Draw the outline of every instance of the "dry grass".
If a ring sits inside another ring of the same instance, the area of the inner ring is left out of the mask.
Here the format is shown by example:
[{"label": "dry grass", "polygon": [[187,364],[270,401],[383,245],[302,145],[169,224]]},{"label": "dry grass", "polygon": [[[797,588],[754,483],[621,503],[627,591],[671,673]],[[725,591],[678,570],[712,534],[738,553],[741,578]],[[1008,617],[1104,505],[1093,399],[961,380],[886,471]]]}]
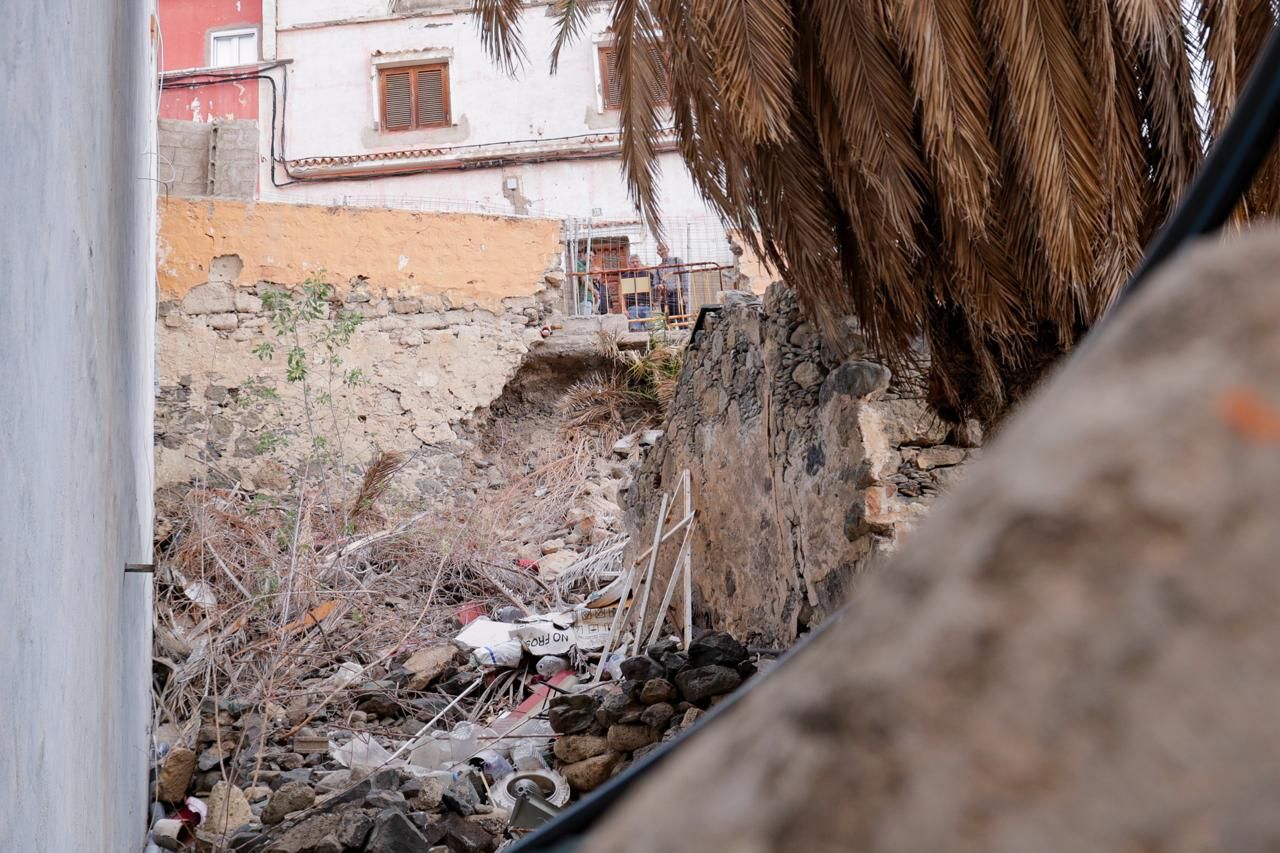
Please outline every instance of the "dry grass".
[{"label": "dry grass", "polygon": [[642,350],[623,350],[616,337],[601,333],[599,349],[610,363],[608,367],[573,385],[562,399],[561,406],[565,416],[564,428],[568,433],[593,432],[613,439],[628,431],[658,423],[662,420],[674,396],[684,358],[684,348],[656,335]]},{"label": "dry grass", "polygon": [[[335,484],[316,485],[284,502],[268,502],[237,489],[193,488],[180,495],[161,495],[157,514],[168,522],[168,535],[160,545],[155,620],[156,636],[154,692],[155,724],[172,723],[189,730],[198,724],[198,707],[205,697],[236,697],[274,720],[294,701],[326,703],[329,719],[348,719],[362,693],[348,690],[329,695],[315,683],[347,661],[362,665],[361,682],[386,678],[392,657],[453,638],[459,606],[478,605],[489,611],[508,604],[543,612],[572,598],[570,592],[612,565],[612,555],[597,556],[555,588],[512,561],[518,541],[541,541],[563,526],[565,508],[575,504],[602,448],[599,440],[583,437],[544,452],[540,465],[517,453],[499,454],[505,485],[469,505],[439,506],[413,514],[389,505],[388,492],[403,461],[391,453],[379,455],[344,500]],[[392,688],[384,691],[410,712],[414,696]]]}]

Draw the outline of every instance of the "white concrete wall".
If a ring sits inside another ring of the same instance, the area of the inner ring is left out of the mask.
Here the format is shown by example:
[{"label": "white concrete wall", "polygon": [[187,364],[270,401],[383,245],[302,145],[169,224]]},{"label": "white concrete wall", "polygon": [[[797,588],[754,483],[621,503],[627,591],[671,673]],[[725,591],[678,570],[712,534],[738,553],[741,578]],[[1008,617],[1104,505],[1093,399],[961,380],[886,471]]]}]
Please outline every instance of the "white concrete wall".
[{"label": "white concrete wall", "polygon": [[[546,5],[526,8],[522,26],[529,60],[515,80],[504,75],[483,49],[471,14],[465,10],[386,18],[387,0],[277,0],[267,16],[277,16],[276,58],[290,60],[288,100],[284,125],[287,155],[292,160],[432,148],[467,150],[474,145],[492,146],[495,156],[516,146],[522,152],[553,153],[581,143],[580,136],[617,133],[618,113],[601,109],[597,49],[609,22],[606,3],[594,10],[588,32],[562,53],[557,74],[551,75],[548,62],[556,24]],[[605,159],[555,161],[507,167],[393,177],[357,182],[319,182],[274,189],[265,170],[260,183],[263,199],[329,204],[345,195],[467,202],[486,208],[561,216],[624,218],[633,215],[617,157]],[[380,61],[414,55],[448,59],[450,64],[452,123],[448,128],[393,132],[380,131],[376,67]],[[663,210],[674,219],[710,217],[677,154],[661,157]],[[515,194],[505,187],[507,177],[520,181]],[[268,152],[269,142],[265,136],[260,150]]]},{"label": "white concrete wall", "polygon": [[[0,31],[0,187],[0,482],[0,585],[6,605],[0,624],[0,850],[16,853],[129,853],[141,850],[146,826],[150,656],[150,575],[122,573],[125,562],[150,562],[153,374],[155,104],[149,0],[116,0],[106,3],[47,0],[39,3],[5,2]],[[54,99],[52,85],[75,98]]]}]

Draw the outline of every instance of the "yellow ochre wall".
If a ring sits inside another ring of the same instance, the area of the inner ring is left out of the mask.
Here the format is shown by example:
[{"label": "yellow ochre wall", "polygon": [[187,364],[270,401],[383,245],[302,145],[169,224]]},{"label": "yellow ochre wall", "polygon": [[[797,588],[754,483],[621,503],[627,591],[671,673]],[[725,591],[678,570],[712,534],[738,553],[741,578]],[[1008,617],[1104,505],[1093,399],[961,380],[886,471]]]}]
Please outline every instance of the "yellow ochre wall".
[{"label": "yellow ochre wall", "polygon": [[247,287],[262,281],[296,285],[317,271],[325,271],[324,279],[342,289],[353,276],[364,276],[372,286],[398,290],[402,296],[445,294],[453,301],[473,301],[480,307],[497,308],[505,297],[528,296],[542,287],[544,274],[555,266],[561,250],[559,220],[498,217],[474,214],[435,213],[223,200],[170,198],[160,201],[158,281],[162,299],[178,299],[210,278],[210,264],[215,257],[234,255],[244,264],[235,282]]}]

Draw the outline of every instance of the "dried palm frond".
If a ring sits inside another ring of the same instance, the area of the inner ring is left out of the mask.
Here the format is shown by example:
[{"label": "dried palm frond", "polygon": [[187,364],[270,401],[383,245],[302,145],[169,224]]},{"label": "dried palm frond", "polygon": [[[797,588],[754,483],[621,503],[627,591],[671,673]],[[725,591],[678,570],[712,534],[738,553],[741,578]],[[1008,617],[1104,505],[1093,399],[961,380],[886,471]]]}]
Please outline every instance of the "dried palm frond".
[{"label": "dried palm frond", "polygon": [[[911,359],[921,338],[930,343],[929,400],[945,417],[996,421],[1104,311],[1197,168],[1207,139],[1220,132],[1276,14],[1273,0],[613,0],[611,29],[620,57],[622,155],[631,197],[650,222],[658,222],[657,157],[671,137],[696,187],[730,227],[791,286],[838,352],[851,314],[872,345],[895,366]],[[1245,213],[1275,211],[1280,205],[1280,157],[1272,157],[1249,197]],[[1198,120],[1193,74],[1202,54],[1210,82],[1207,129]],[[583,24],[576,5],[560,0],[558,54]],[[670,86],[665,111],[655,97],[660,55]]]},{"label": "dried palm frond", "polygon": [[524,64],[526,56],[521,40],[520,25],[520,16],[523,6],[522,0],[473,0],[473,11],[484,47],[509,76],[514,76]]},{"label": "dried palm frond", "polygon": [[[1267,35],[1276,22],[1276,12],[1272,0],[1204,0],[1200,12],[1205,63],[1209,80],[1208,127],[1212,137],[1220,134],[1234,109],[1249,72],[1261,51]],[[1273,151],[1240,210],[1240,214],[1272,215],[1280,209],[1280,157]]]},{"label": "dried palm frond", "polygon": [[358,530],[362,524],[375,514],[377,502],[385,495],[395,475],[405,466],[405,457],[398,452],[380,451],[365,471],[358,489],[347,511],[347,526],[352,531]]},{"label": "dried palm frond", "polygon": [[590,0],[555,0],[553,7],[556,18],[556,36],[552,48],[550,66],[553,74],[557,71],[560,56],[564,48],[576,41],[585,31],[589,22]]}]

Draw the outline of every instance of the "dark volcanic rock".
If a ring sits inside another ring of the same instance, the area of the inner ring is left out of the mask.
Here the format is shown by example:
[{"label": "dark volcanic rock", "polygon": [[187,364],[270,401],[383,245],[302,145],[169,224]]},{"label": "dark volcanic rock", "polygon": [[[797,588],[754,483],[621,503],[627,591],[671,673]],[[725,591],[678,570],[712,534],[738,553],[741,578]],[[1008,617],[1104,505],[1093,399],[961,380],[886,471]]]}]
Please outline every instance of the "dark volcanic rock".
[{"label": "dark volcanic rock", "polygon": [[741,684],[742,679],[736,670],[720,665],[709,665],[687,670],[677,677],[677,685],[685,698],[691,702],[699,702],[731,691]]},{"label": "dark volcanic rock", "polygon": [[595,721],[595,713],[599,705],[595,698],[586,694],[559,695],[552,701],[548,711],[548,720],[554,732],[561,734],[575,734],[584,732],[591,728]]},{"label": "dark volcanic rock", "polygon": [[365,853],[418,853],[427,849],[429,842],[411,821],[399,810],[389,809],[378,815],[374,828],[364,849]]},{"label": "dark volcanic rock", "polygon": [[665,669],[658,661],[646,655],[642,655],[626,659],[619,665],[623,675],[628,680],[642,683],[657,678],[662,678],[665,674]]},{"label": "dark volcanic rock", "polygon": [[691,643],[688,654],[690,664],[695,668],[716,665],[734,668],[749,657],[746,648],[725,632],[710,632]]}]

